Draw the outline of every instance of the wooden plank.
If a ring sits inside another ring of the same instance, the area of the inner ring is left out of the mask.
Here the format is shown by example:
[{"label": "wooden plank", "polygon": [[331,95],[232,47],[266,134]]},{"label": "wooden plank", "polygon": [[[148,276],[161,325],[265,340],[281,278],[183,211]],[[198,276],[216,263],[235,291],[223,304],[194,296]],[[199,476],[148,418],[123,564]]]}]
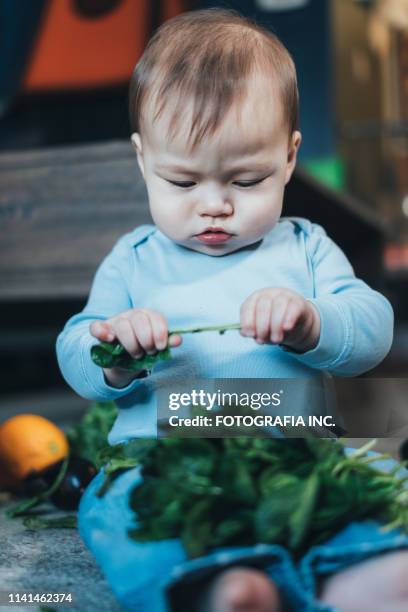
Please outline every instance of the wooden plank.
[{"label": "wooden plank", "polygon": [[138,225],[151,222],[145,186],[130,143],[113,143],[19,154],[15,153],[0,156],[0,223],[1,227],[0,262],[0,299],[82,297],[87,294],[94,273],[99,263],[120,236]]},{"label": "wooden plank", "polygon": [[[347,192],[334,190],[320,182],[301,168],[297,168],[294,177],[294,183],[299,182],[302,188],[312,192],[321,199],[332,205],[332,210],[328,213],[337,217],[339,213],[343,215],[345,221],[349,218],[360,224],[366,225],[366,229],[381,234],[388,232],[388,225],[386,221],[374,208],[374,202],[371,206]],[[313,215],[317,212],[313,209],[309,212]]]},{"label": "wooden plank", "polygon": [[92,403],[80,397],[69,388],[62,389],[51,389],[24,391],[18,393],[2,395],[0,398],[0,423],[14,416],[22,414],[34,414],[42,416],[54,422],[63,429],[67,430],[74,425],[78,423]]},{"label": "wooden plank", "polygon": [[11,169],[21,170],[25,168],[32,168],[36,166],[59,165],[64,165],[67,163],[81,163],[84,161],[105,161],[113,158],[117,160],[123,158],[128,159],[134,156],[133,150],[130,141],[109,141],[101,143],[79,144],[37,149],[2,152],[0,156],[0,171]]}]

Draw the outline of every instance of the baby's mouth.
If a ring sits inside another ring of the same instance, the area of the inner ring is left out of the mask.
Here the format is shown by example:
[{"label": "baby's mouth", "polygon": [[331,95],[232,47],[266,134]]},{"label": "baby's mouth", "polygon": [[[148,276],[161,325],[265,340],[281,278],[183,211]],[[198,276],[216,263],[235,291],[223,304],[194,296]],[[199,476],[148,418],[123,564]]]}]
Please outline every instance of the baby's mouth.
[{"label": "baby's mouth", "polygon": [[204,231],[196,235],[196,238],[201,242],[208,245],[214,245],[223,243],[229,240],[233,236],[222,228],[215,227],[211,227],[204,230]]}]

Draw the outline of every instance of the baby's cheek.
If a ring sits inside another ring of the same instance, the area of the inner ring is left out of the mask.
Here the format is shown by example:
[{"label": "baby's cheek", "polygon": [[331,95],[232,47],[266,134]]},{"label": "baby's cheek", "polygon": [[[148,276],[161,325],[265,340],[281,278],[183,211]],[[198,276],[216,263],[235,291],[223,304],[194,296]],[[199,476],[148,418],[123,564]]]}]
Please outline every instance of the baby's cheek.
[{"label": "baby's cheek", "polygon": [[246,222],[247,230],[259,237],[263,236],[274,227],[279,220],[281,215],[281,207],[272,207],[264,202],[262,205],[257,207],[253,206],[249,214]]},{"label": "baby's cheek", "polygon": [[154,221],[161,231],[170,238],[174,240],[182,239],[184,237],[185,233],[187,219],[181,212],[177,206],[171,206],[170,203],[163,203],[163,205],[153,210],[151,208],[151,213]]},{"label": "baby's cheek", "polygon": [[259,186],[251,190],[241,191],[239,199],[237,199],[237,206],[243,210],[249,211],[253,212],[256,216],[261,217],[269,216],[272,214],[279,214],[282,208],[282,194],[278,188],[269,186],[268,188]]}]

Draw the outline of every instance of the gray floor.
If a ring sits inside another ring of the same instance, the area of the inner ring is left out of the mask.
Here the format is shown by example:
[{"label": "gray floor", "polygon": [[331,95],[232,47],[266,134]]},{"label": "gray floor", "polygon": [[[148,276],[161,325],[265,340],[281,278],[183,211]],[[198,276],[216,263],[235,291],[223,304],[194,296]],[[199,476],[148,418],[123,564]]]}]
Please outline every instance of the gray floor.
[{"label": "gray floor", "polygon": [[[5,510],[10,505],[9,501],[0,509],[0,590],[5,591],[30,591],[38,593],[72,593],[73,604],[62,607],[47,603],[50,607],[78,612],[119,612],[122,608],[118,605],[103,576],[81,539],[77,531],[73,529],[47,529],[35,530],[27,529],[19,518],[9,519],[5,516]],[[39,608],[33,605],[22,607],[18,606],[8,607],[0,606],[0,610],[32,611]]]}]

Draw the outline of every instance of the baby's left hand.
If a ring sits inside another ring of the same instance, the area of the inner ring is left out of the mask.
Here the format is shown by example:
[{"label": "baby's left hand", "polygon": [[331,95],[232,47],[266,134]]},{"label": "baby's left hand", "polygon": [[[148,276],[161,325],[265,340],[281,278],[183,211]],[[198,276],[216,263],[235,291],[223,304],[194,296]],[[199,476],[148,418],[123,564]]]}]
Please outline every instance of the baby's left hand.
[{"label": "baby's left hand", "polygon": [[298,352],[305,352],[315,347],[319,341],[320,333],[320,317],[316,308],[302,296],[289,289],[281,288],[266,288],[254,292],[242,303],[240,314],[241,334],[245,336],[254,337],[258,343],[283,344]]}]

